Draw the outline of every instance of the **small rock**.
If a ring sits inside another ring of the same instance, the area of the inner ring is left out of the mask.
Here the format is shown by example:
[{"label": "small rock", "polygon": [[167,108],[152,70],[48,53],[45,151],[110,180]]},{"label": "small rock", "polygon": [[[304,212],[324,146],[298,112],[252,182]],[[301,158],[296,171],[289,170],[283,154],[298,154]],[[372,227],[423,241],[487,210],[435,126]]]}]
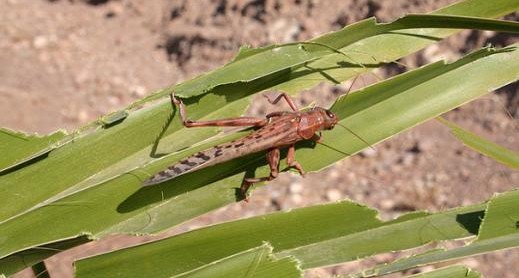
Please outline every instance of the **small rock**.
[{"label": "small rock", "polygon": [[380,254],[376,256],[376,261],[379,263],[387,263],[393,260],[394,260],[394,255],[389,253],[384,253],[386,254]]},{"label": "small rock", "polygon": [[296,205],[300,205],[303,201],[303,199],[301,195],[299,194],[294,194],[290,196],[292,202]]},{"label": "small rock", "polygon": [[77,117],[80,123],[86,123],[89,119],[89,115],[87,111],[85,110],[80,110]]},{"label": "small rock", "polygon": [[301,26],[295,22],[296,23],[292,24],[286,29],[284,38],[283,39],[284,42],[289,42],[297,39],[298,36],[301,31]]},{"label": "small rock", "polygon": [[117,85],[123,85],[125,82],[124,78],[123,78],[119,76],[114,76],[111,81],[112,81],[112,84]]},{"label": "small rock", "polygon": [[404,166],[411,166],[413,164],[414,160],[414,155],[410,153],[405,153],[401,160],[401,161]]},{"label": "small rock", "polygon": [[353,195],[352,200],[355,200],[357,202],[363,202],[365,199],[366,194],[364,192],[362,193],[358,193]]},{"label": "small rock", "polygon": [[342,197],[342,192],[336,189],[329,189],[328,191],[327,189],[326,196],[327,200],[332,201],[337,201],[341,199]]},{"label": "small rock", "polygon": [[140,98],[144,97],[146,94],[146,88],[144,86],[136,85],[131,87],[130,86],[130,90],[133,97]]},{"label": "small rock", "polygon": [[301,27],[297,21],[290,21],[290,22],[285,19],[280,19],[273,23],[269,31],[269,39],[273,41],[282,42],[289,42],[295,40],[298,36],[301,31]]},{"label": "small rock", "polygon": [[388,211],[386,210],[390,210],[395,206],[395,202],[393,200],[389,199],[385,199],[380,202],[380,205],[382,209]]},{"label": "small rock", "polygon": [[417,143],[419,147],[419,149],[423,152],[428,152],[433,150],[434,146],[434,140],[424,139],[418,142]]},{"label": "small rock", "polygon": [[478,260],[477,260],[473,258],[470,258],[463,260],[463,264],[469,267],[474,269],[479,267],[479,263]]},{"label": "small rock", "polygon": [[41,49],[47,46],[49,42],[49,41],[47,37],[42,35],[41,35],[34,37],[33,42],[33,44],[34,48],[39,49]]},{"label": "small rock", "polygon": [[340,177],[340,172],[335,168],[334,168],[330,170],[328,176],[331,178],[335,179]]},{"label": "small rock", "polygon": [[372,157],[376,156],[377,152],[377,151],[371,148],[368,148],[364,150],[360,153],[363,157]]},{"label": "small rock", "polygon": [[111,1],[111,12],[112,12],[116,15],[122,14],[124,11],[124,7],[122,3],[118,3],[118,2]]},{"label": "small rock", "polygon": [[120,99],[118,97],[114,96],[109,96],[108,99],[108,103],[112,106],[116,106],[120,104]]},{"label": "small rock", "polygon": [[293,182],[295,183],[290,184],[289,191],[291,194],[297,194],[301,193],[303,189],[303,185],[302,184],[298,182]]},{"label": "small rock", "polygon": [[270,195],[271,198],[276,199],[280,198],[280,197],[285,195],[285,193],[281,194],[278,190],[271,190]]}]

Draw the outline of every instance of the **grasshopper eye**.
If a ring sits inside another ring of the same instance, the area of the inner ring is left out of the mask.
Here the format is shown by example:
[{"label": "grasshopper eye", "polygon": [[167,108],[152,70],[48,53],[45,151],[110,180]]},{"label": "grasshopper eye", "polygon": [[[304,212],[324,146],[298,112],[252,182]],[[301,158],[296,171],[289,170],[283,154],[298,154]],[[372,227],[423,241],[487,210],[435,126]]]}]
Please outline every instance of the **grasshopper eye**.
[{"label": "grasshopper eye", "polygon": [[326,113],[329,118],[334,118],[335,116],[336,115],[332,112],[328,110],[326,110]]}]

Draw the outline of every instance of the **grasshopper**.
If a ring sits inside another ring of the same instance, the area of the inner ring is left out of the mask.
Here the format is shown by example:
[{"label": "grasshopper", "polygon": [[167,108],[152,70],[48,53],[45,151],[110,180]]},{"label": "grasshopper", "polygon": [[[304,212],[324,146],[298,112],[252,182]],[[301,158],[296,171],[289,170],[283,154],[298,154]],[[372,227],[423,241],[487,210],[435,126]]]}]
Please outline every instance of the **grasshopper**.
[{"label": "grasshopper", "polygon": [[291,98],[286,93],[282,93],[274,99],[264,95],[271,104],[276,104],[283,98],[288,104],[292,111],[281,111],[268,114],[265,118],[243,117],[204,121],[194,121],[187,119],[185,107],[182,101],[171,94],[172,105],[178,106],[183,125],[188,128],[195,127],[220,126],[250,126],[257,129],[245,137],[198,152],[156,174],[144,181],[143,186],[147,186],[161,183],[187,173],[211,166],[253,153],[267,151],[266,156],[270,169],[270,175],[266,177],[245,178],[240,188],[242,196],[246,197],[247,191],[252,184],[275,179],[279,174],[280,148],[289,147],[286,160],[288,167],[296,169],[303,177],[306,173],[301,166],[295,159],[295,144],[300,141],[305,140],[321,141],[321,130],[332,130],[339,120],[336,114],[325,108],[315,107],[305,111],[299,111]]}]

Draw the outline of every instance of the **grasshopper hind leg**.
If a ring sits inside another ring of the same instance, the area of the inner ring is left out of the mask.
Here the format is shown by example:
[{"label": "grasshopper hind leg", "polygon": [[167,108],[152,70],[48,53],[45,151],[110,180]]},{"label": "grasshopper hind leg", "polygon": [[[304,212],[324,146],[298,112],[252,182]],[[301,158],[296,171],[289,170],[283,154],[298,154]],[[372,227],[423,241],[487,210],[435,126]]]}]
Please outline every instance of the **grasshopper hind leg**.
[{"label": "grasshopper hind leg", "polygon": [[181,99],[177,98],[173,92],[170,96],[172,105],[178,107],[181,120],[184,126],[188,128],[195,127],[233,126],[247,126],[262,127],[266,125],[269,121],[268,119],[252,117],[240,117],[223,119],[202,121],[196,121],[188,119],[185,106]]}]

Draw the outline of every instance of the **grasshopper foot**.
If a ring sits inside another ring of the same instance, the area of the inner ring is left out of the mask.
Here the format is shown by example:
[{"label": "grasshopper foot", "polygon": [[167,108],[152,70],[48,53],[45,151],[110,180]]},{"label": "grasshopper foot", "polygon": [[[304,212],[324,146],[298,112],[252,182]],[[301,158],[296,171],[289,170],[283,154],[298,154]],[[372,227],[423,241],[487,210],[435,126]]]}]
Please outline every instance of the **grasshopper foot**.
[{"label": "grasshopper foot", "polygon": [[254,184],[250,182],[249,182],[245,179],[242,183],[241,187],[239,188],[237,188],[237,196],[238,200],[242,200],[248,203],[250,194],[248,194],[248,193],[249,188]]},{"label": "grasshopper foot", "polygon": [[170,98],[172,103],[177,106],[183,105],[183,102],[175,96],[175,93],[171,93],[173,94],[170,94]]},{"label": "grasshopper foot", "polygon": [[306,174],[304,170],[300,164],[299,162],[295,161],[291,161],[291,163],[289,163],[288,167],[291,168],[295,168],[299,173],[302,177],[305,177],[305,173]]}]

